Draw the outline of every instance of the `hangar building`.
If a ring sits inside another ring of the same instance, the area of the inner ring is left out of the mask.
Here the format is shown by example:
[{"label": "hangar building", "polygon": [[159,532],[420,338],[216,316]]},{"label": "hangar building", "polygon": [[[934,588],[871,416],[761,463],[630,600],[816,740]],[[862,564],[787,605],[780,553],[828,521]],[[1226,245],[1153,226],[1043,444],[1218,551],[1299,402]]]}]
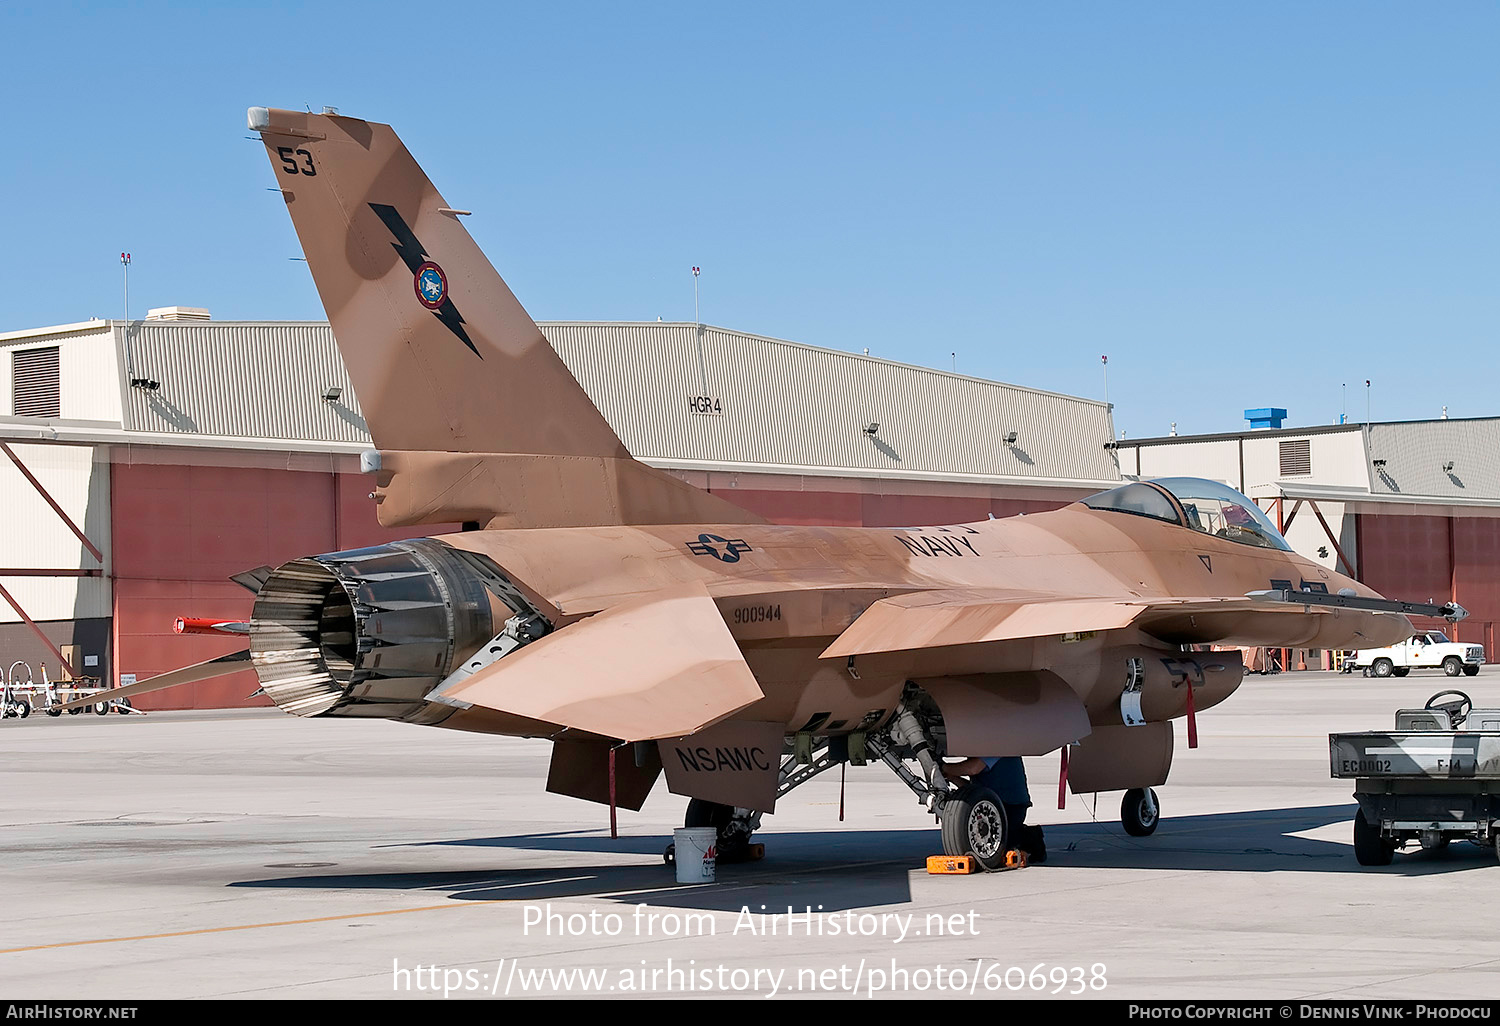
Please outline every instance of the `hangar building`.
[{"label": "hangar building", "polygon": [[[372,446],[355,395],[326,322],[212,322],[206,311],[166,307],[139,321],[90,321],[0,335],[0,516],[0,669],[24,660],[39,681],[43,663],[55,680],[61,655],[80,674],[115,684],[122,674],[142,678],[241,648],[234,637],[173,634],[173,619],[182,615],[238,620],[248,617],[253,596],[227,578],[253,567],[405,537],[458,531],[458,523],[390,531],[379,527],[358,455]],[[1053,508],[1118,483],[1110,410],[1104,403],[692,323],[553,322],[541,328],[633,454],[778,522],[880,526],[956,523]],[[250,671],[141,698],[141,708],[266,704]]]}]

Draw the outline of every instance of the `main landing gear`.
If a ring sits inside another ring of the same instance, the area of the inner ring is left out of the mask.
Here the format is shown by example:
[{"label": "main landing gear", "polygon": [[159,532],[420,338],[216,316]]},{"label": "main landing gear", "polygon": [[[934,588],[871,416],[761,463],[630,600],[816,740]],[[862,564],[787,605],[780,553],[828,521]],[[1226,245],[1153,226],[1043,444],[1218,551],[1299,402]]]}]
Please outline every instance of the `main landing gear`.
[{"label": "main landing gear", "polygon": [[[922,689],[909,686],[888,728],[867,739],[868,750],[887,764],[939,821],[945,856],[972,856],[985,870],[1005,869],[1007,852],[1014,847],[1026,848],[1034,863],[1046,858],[1040,837],[1028,837],[1029,827],[1015,828],[1008,821],[1004,805],[991,790],[971,784],[954,789],[941,774],[941,759],[946,747],[946,730],[936,707]],[[1129,836],[1142,837],[1155,833],[1160,821],[1161,803],[1153,788],[1139,788],[1126,791],[1121,806],[1121,824]],[[921,772],[912,771],[910,762],[916,762]]]},{"label": "main landing gear", "polygon": [[761,821],[761,813],[695,798],[690,800],[685,814],[684,828],[713,827],[717,829],[716,850],[718,863],[725,864],[757,860],[764,856],[764,844],[751,844],[751,836]]},{"label": "main landing gear", "polygon": [[[721,864],[759,860],[765,856],[765,845],[751,841],[754,831],[759,828],[764,814],[758,811],[694,798],[689,801],[684,818],[684,828],[716,827],[716,863]],[[847,738],[816,738],[805,754],[806,761],[798,761],[795,742],[788,741],[779,769],[777,796],[778,800],[796,787],[824,771],[849,760]],[[675,858],[675,845],[669,844],[664,852],[664,861],[671,863]]]},{"label": "main landing gear", "polygon": [[[909,684],[897,709],[887,724],[864,735],[862,745],[855,745],[845,736],[789,739],[779,770],[777,799],[821,773],[847,762],[863,766],[866,757],[884,762],[938,821],[944,856],[970,856],[987,872],[1006,868],[1015,863],[1007,857],[1018,847],[1026,850],[1032,862],[1044,861],[1046,853],[1038,827],[1012,827],[1003,802],[992,790],[972,783],[954,788],[942,774],[940,762],[946,750],[946,729],[935,703],[924,690]],[[751,841],[762,820],[762,813],[695,798],[687,806],[684,827],[714,827],[717,832],[717,862],[724,863],[757,860],[764,856],[764,846]],[[1160,821],[1160,802],[1153,788],[1127,790],[1121,803],[1121,824],[1130,836],[1143,837],[1155,833]],[[663,856],[670,863],[676,854],[669,845]],[[856,747],[864,753],[850,758]]]},{"label": "main landing gear", "polygon": [[1004,806],[992,790],[969,784],[952,792],[937,806],[944,855],[971,855],[980,866],[989,872],[1007,867],[1006,855],[1010,848],[1010,829]]},{"label": "main landing gear", "polygon": [[[925,692],[909,685],[888,728],[866,740],[867,748],[889,766],[938,820],[945,856],[970,856],[987,872],[1006,868],[1008,852],[1014,847],[1011,827],[1003,803],[993,791],[971,783],[954,789],[941,773],[941,758],[946,746],[946,731],[939,712]],[[922,772],[914,772],[907,762],[915,761]]]}]

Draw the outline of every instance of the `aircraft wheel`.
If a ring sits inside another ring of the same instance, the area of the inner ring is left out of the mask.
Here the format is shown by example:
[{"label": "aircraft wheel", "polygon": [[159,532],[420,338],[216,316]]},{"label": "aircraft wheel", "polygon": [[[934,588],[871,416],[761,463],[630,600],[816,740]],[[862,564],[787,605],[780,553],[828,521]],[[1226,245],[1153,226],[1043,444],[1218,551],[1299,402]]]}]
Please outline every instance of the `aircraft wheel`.
[{"label": "aircraft wheel", "polygon": [[958,790],[941,805],[939,814],[944,854],[952,856],[971,855],[987,871],[1003,869],[1009,842],[1009,828],[1004,806],[994,792],[984,787],[969,785]]},{"label": "aircraft wheel", "polygon": [[1461,674],[1463,666],[1461,660],[1453,655],[1444,659],[1443,664],[1443,669],[1446,676],[1455,677]]},{"label": "aircraft wheel", "polygon": [[1410,672],[1410,667],[1395,667],[1392,671],[1393,675],[1397,677],[1406,677]]},{"label": "aircraft wheel", "polygon": [[1391,863],[1396,845],[1381,837],[1378,827],[1370,824],[1366,819],[1362,808],[1356,815],[1353,826],[1353,837],[1356,859],[1361,866],[1386,866]]},{"label": "aircraft wheel", "polygon": [[104,716],[108,714],[109,710],[109,703],[105,702],[101,702],[93,704],[92,708],[95,714],[99,716]]},{"label": "aircraft wheel", "polygon": [[1479,671],[1479,665],[1465,665],[1463,668],[1464,675],[1469,676],[1476,676]]},{"label": "aircraft wheel", "polygon": [[1391,660],[1384,658],[1376,660],[1371,667],[1373,677],[1389,677],[1393,674],[1394,666]]},{"label": "aircraft wheel", "polygon": [[716,851],[718,863],[730,863],[744,861],[750,858],[750,835],[727,831],[735,813],[733,807],[693,797],[688,804],[684,819],[684,827],[690,828],[711,826],[717,829]]},{"label": "aircraft wheel", "polygon": [[1121,807],[1121,822],[1128,835],[1140,837],[1152,835],[1159,825],[1160,809],[1159,801],[1154,789],[1130,789],[1125,793]]}]

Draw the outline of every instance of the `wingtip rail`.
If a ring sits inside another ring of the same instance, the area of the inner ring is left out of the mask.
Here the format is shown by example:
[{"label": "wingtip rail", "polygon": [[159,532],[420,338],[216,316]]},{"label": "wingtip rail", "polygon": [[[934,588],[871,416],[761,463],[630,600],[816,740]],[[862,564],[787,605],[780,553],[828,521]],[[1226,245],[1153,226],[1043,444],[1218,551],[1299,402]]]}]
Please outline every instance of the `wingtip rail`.
[{"label": "wingtip rail", "polygon": [[1469,617],[1469,612],[1455,601],[1443,604],[1409,602],[1348,594],[1281,589],[1247,592],[1248,598],[1266,601],[1311,606],[1327,606],[1379,612],[1390,612],[1408,615],[1440,617],[1455,623]]}]

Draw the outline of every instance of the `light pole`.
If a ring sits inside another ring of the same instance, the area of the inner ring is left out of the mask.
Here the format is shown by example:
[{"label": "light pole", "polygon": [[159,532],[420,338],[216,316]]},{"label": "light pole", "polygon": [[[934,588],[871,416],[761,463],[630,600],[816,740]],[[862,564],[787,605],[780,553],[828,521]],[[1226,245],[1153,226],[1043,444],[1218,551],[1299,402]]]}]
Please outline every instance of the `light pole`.
[{"label": "light pole", "polygon": [[124,284],[124,313],[123,325],[124,339],[127,368],[127,375],[133,378],[134,374],[131,348],[130,331],[128,312],[128,270],[131,260],[131,254],[127,252],[122,252],[119,257],[123,268]]}]

